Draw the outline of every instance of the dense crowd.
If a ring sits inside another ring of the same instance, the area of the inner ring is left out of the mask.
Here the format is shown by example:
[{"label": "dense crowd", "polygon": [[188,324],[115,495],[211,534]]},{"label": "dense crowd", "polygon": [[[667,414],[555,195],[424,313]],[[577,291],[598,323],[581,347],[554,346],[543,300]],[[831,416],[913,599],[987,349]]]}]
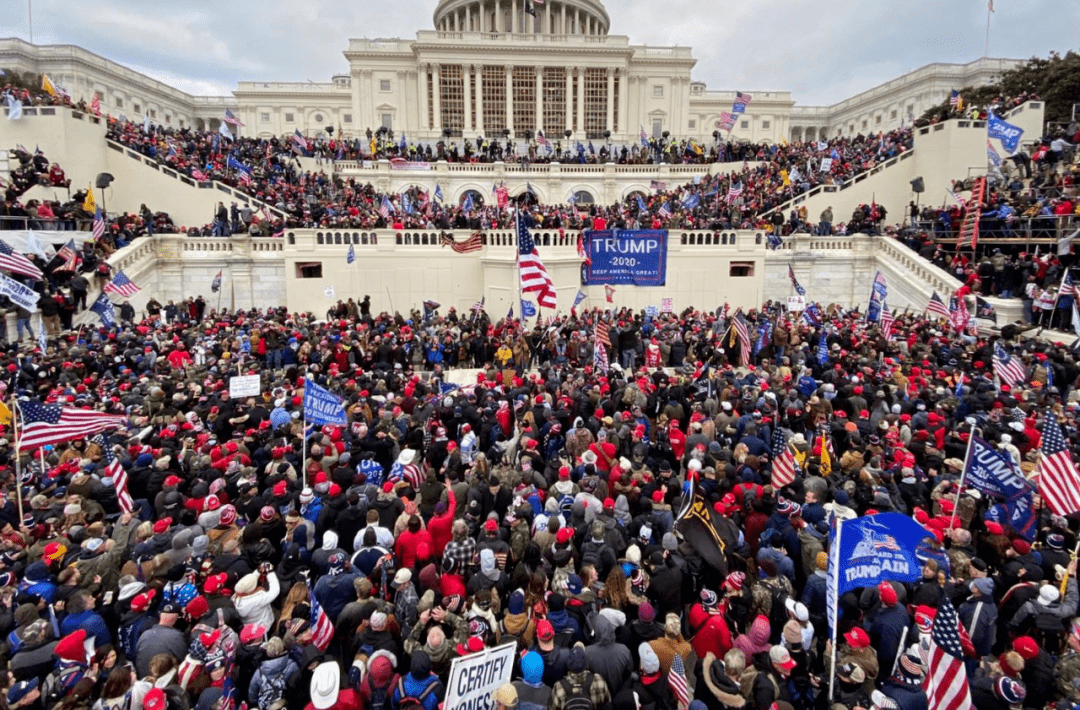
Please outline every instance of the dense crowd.
[{"label": "dense crowd", "polygon": [[[1000,501],[958,483],[972,427],[1028,476],[1035,470],[1049,416],[1061,422],[1068,450],[1077,450],[1077,360],[1065,347],[1027,339],[1012,324],[993,336],[957,335],[924,315],[900,315],[890,337],[857,313],[831,309],[825,332],[769,303],[744,315],[753,345],[733,336],[727,309],[646,316],[625,309],[610,313],[609,347],[595,349],[596,310],[532,326],[482,313],[389,315],[365,300],[340,303],[330,319],[275,310],[215,314],[202,300],[177,308],[150,301],[147,320],[59,337],[48,352],[0,353],[4,389],[32,413],[31,400],[94,409],[123,418],[100,438],[57,441],[16,452],[10,425],[0,457],[0,630],[4,646],[0,691],[8,707],[178,710],[289,707],[438,710],[453,659],[504,643],[517,645],[511,679],[490,701],[498,710],[748,710],[841,708],[927,710],[924,622],[948,599],[968,634],[964,654],[975,710],[1080,703],[1080,642],[1074,557],[1077,520],[1052,515],[1035,495],[1032,530],[1013,529],[1000,517]],[[836,650],[828,641],[826,580],[830,520],[902,512],[925,526],[930,543],[919,581],[885,583],[840,597]],[[317,385],[341,397],[346,424],[305,427],[304,390]],[[692,494],[707,506],[724,546],[706,549],[679,517]],[[1025,376],[1012,387],[996,384],[989,366],[998,343],[1009,349]],[[259,374],[262,395],[229,397],[231,376]],[[776,482],[775,461],[786,451],[799,468],[787,486]],[[448,384],[448,369],[477,368],[464,387]],[[120,469],[133,502],[120,500]],[[683,672],[687,697],[669,680]]]}]

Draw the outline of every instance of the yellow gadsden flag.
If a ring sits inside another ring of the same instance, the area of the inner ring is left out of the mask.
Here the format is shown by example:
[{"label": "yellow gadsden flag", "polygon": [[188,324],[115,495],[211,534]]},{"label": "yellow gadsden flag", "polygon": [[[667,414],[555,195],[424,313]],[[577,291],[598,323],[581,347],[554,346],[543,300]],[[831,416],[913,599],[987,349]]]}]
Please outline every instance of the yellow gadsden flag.
[{"label": "yellow gadsden flag", "polygon": [[12,413],[5,403],[0,400],[0,423],[6,426],[10,426],[13,420]]},{"label": "yellow gadsden flag", "polygon": [[96,214],[96,202],[92,187],[88,189],[83,205],[83,210],[90,214]]},{"label": "yellow gadsden flag", "polygon": [[50,95],[56,97],[58,93],[54,85],[46,74],[42,74],[42,90],[46,92]]}]

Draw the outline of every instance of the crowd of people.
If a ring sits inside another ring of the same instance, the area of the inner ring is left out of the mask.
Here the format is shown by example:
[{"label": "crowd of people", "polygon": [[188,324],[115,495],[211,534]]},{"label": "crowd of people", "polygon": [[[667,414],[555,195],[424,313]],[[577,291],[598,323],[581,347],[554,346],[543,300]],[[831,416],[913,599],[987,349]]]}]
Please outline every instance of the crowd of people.
[{"label": "crowd of people", "polygon": [[[951,602],[966,633],[962,655],[975,710],[1080,704],[1080,626],[1075,570],[1076,516],[1055,516],[1036,494],[1031,525],[1018,529],[1001,516],[1002,501],[959,483],[965,451],[975,430],[1028,477],[1037,469],[1050,419],[1061,424],[1066,451],[1078,456],[1077,355],[1064,346],[1028,338],[1013,324],[992,337],[960,334],[926,315],[899,314],[890,336],[859,313],[828,308],[827,325],[812,325],[770,302],[745,314],[691,310],[649,318],[626,309],[561,315],[535,327],[477,312],[389,314],[367,299],[340,303],[328,319],[276,309],[231,313],[150,301],[147,318],[111,329],[59,335],[49,350],[0,353],[4,392],[17,399],[21,434],[6,424],[0,460],[0,577],[1,699],[11,708],[206,710],[289,707],[438,710],[454,659],[503,644],[515,644],[513,671],[485,705],[502,710],[819,710],[927,710],[927,619]],[[883,583],[840,596],[835,649],[831,647],[826,583],[831,521],[887,512],[902,512],[926,527],[927,555],[918,581]],[[55,404],[116,416],[100,437],[49,436],[33,426]],[[304,411],[308,387],[339,396],[344,423],[310,425],[320,410]],[[716,547],[688,534],[682,514],[693,499],[711,511]],[[1011,386],[996,381],[990,366],[996,346],[1007,348],[1025,375]],[[258,374],[260,395],[230,397],[231,377]],[[775,468],[785,454],[798,464],[790,483]],[[599,319],[610,323],[609,343],[600,351],[595,335]],[[753,344],[731,335],[743,314]],[[464,384],[450,384],[453,370],[475,368]],[[32,433],[34,444],[18,451],[13,443]]]}]

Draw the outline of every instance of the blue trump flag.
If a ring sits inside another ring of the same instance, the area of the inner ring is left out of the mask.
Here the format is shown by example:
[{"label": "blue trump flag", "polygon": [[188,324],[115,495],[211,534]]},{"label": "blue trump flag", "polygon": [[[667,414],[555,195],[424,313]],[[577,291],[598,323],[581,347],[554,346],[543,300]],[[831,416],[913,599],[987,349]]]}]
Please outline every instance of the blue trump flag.
[{"label": "blue trump flag", "polygon": [[917,553],[923,540],[931,535],[928,531],[908,516],[898,513],[882,513],[844,522],[831,532],[831,545],[836,552],[830,556],[828,577],[835,579],[837,596],[858,588],[875,586],[883,580],[911,582],[920,578],[922,566]]},{"label": "blue trump flag", "polygon": [[527,318],[536,316],[537,311],[535,305],[531,301],[523,300],[521,302],[521,310],[523,318]]},{"label": "blue trump flag", "polygon": [[817,359],[819,366],[823,367],[827,364],[829,355],[826,330],[824,328],[821,330],[817,354]]},{"label": "blue trump flag", "polygon": [[94,303],[90,306],[90,310],[98,314],[103,324],[107,328],[112,328],[115,324],[115,312],[114,307],[107,294],[102,293]]},{"label": "blue trump flag", "polygon": [[325,425],[346,426],[347,422],[346,412],[341,398],[318,385],[311,380],[306,380],[304,388],[303,408],[305,420],[319,426]]},{"label": "blue trump flag", "polygon": [[991,113],[988,117],[987,122],[988,138],[995,139],[999,139],[1006,150],[1011,153],[1015,152],[1018,147],[1020,139],[1024,132],[1022,128],[1011,124],[996,116]]},{"label": "blue trump flag", "polygon": [[1032,486],[1015,466],[1009,456],[999,451],[986,441],[976,435],[972,443],[971,454],[966,465],[965,484],[985,494],[1000,497],[1010,500],[1032,493]]}]

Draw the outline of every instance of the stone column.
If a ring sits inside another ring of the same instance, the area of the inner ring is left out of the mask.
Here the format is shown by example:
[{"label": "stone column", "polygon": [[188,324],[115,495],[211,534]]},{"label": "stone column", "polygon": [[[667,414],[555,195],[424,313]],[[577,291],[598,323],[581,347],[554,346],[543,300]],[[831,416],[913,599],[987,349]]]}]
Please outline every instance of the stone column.
[{"label": "stone column", "polygon": [[427,131],[432,128],[429,124],[427,94],[428,82],[428,66],[425,62],[418,66],[419,71],[417,84],[418,88],[418,103],[420,115],[418,125],[423,131]]},{"label": "stone column", "polygon": [[580,67],[578,71],[577,94],[578,98],[577,105],[577,131],[582,138],[586,138],[585,117],[584,105],[585,97],[585,87],[584,89],[586,69]]},{"label": "stone column", "polygon": [[483,110],[483,64],[473,66],[475,77],[475,93],[476,119],[475,130],[481,134],[486,136]]},{"label": "stone column", "polygon": [[538,65],[535,69],[535,125],[537,131],[543,128],[543,76],[544,67]]},{"label": "stone column", "polygon": [[442,128],[441,107],[441,80],[440,65],[436,63],[432,65],[433,69],[433,74],[432,78],[433,84],[432,90],[434,105],[434,110],[433,114],[434,120],[434,129],[441,135]]},{"label": "stone column", "polygon": [[465,31],[471,31],[471,6],[466,4],[464,11],[465,19],[463,29]]},{"label": "stone column", "polygon": [[501,0],[495,0],[495,17],[494,26],[492,29],[493,32],[505,32],[504,22],[503,20],[501,8]]},{"label": "stone column", "polygon": [[512,32],[515,33],[519,32],[518,15],[518,4],[515,0],[511,0],[512,16]]},{"label": "stone column", "polygon": [[472,114],[471,107],[472,95],[471,97],[470,79],[472,71],[472,65],[468,64],[462,64],[464,109],[463,132],[467,135],[472,129],[472,122],[471,118]]},{"label": "stone column", "polygon": [[551,25],[552,19],[551,6],[551,2],[546,2],[544,8],[544,21],[542,27],[542,31],[547,34],[552,34],[552,29]]},{"label": "stone column", "polygon": [[506,128],[510,130],[512,136],[515,129],[513,123],[513,96],[512,75],[513,67],[508,65],[505,69],[506,119]]},{"label": "stone column", "polygon": [[564,129],[573,129],[573,69],[567,65],[565,70],[566,76],[565,101],[565,122]]},{"label": "stone column", "polygon": [[607,67],[607,85],[606,108],[606,126],[607,130],[614,132],[614,67]]},{"label": "stone column", "polygon": [[[617,122],[620,129],[620,133],[625,134],[634,135],[635,127],[630,123],[628,114],[629,96],[629,90],[628,71],[621,69],[619,71],[620,77],[619,96]],[[640,136],[638,136],[638,143],[640,140]]]},{"label": "stone column", "polygon": [[561,15],[559,31],[560,34],[566,34],[566,24],[567,20],[566,15],[566,6],[565,2],[561,4],[560,11]]}]

